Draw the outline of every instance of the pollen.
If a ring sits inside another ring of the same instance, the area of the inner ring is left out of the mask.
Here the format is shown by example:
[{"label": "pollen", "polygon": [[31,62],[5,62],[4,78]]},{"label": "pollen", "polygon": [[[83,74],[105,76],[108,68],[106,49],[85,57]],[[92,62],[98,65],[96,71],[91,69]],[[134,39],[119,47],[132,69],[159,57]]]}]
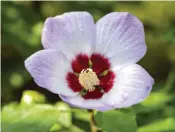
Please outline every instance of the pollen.
[{"label": "pollen", "polygon": [[79,75],[79,82],[82,86],[82,87],[88,91],[94,91],[95,90],[95,86],[99,85],[100,83],[100,81],[97,76],[95,72],[90,68],[86,69],[83,69]]}]

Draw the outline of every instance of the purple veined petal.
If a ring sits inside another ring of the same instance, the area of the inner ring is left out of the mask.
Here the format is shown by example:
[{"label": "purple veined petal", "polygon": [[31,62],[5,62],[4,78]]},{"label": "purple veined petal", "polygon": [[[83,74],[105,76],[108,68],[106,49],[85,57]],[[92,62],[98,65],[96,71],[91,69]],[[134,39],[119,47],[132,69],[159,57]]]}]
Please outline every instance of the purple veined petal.
[{"label": "purple veined petal", "polygon": [[73,96],[79,94],[74,92],[68,87],[68,86],[65,78],[69,70],[71,70],[70,64],[66,56],[62,53],[58,51],[50,49],[46,50],[42,50],[35,53],[25,60],[25,66],[28,71],[34,79],[35,83],[41,87],[45,88],[52,92],[57,94],[61,94],[69,96]]},{"label": "purple veined petal", "polygon": [[92,50],[92,46],[94,45],[96,41],[96,37],[95,26],[93,18],[88,12],[70,12],[68,13],[64,13],[63,15],[59,15],[55,17],[51,17],[46,20],[44,26],[42,33],[42,43],[45,49],[55,49],[59,50],[63,52],[70,58],[74,57],[75,55],[76,54],[81,52],[82,53],[90,54]]},{"label": "purple veined petal", "polygon": [[69,97],[61,95],[59,95],[62,100],[67,103],[71,106],[85,109],[95,109],[99,111],[106,111],[112,109],[114,109],[108,106],[106,106],[103,104],[102,103],[101,99],[90,99],[86,100],[79,95],[73,97]]},{"label": "purple veined petal", "polygon": [[147,47],[145,43],[144,29],[143,25],[139,19],[131,14],[126,12],[114,12],[109,14],[108,14],[100,19],[96,24],[97,40],[96,46],[95,47],[95,51],[103,54],[109,58],[112,64],[112,67],[121,67],[138,62],[145,54],[147,49]]},{"label": "purple veined petal", "polygon": [[118,76],[115,83],[114,88],[106,94],[104,95],[102,99],[105,105],[117,108],[128,107],[138,103],[143,100],[149,95],[151,90],[154,83],[154,79],[149,75],[147,71],[140,66],[136,64],[132,64],[132,65],[126,67],[122,70],[121,71],[116,73]]}]

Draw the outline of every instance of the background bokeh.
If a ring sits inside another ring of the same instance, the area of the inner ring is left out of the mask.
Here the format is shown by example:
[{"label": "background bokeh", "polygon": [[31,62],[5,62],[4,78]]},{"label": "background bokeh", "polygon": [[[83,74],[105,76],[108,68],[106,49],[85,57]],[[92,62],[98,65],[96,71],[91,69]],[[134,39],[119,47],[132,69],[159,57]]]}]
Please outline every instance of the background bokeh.
[{"label": "background bokeh", "polygon": [[[1,112],[2,116],[2,132],[50,132],[85,132],[96,131],[97,126],[98,131],[115,132],[175,132],[175,2],[118,2],[110,1],[88,2],[84,1],[56,2],[41,2],[29,1],[21,2],[17,1],[7,2],[3,1],[1,9],[1,44],[1,58],[2,65],[1,76],[1,81],[2,85],[1,94],[1,100],[2,108]],[[149,97],[143,102],[128,109],[114,110],[104,113],[99,112],[95,113],[96,127],[93,121],[92,112],[86,110],[73,108],[62,102],[58,96],[36,85],[27,71],[24,66],[24,60],[38,50],[42,49],[41,40],[41,32],[44,22],[47,17],[61,14],[70,11],[87,11],[91,13],[96,21],[104,15],[114,11],[120,11],[129,12],[138,17],[143,22],[145,29],[146,42],[148,47],[147,55],[138,63],[141,65],[152,75],[155,80],[155,84]]]}]

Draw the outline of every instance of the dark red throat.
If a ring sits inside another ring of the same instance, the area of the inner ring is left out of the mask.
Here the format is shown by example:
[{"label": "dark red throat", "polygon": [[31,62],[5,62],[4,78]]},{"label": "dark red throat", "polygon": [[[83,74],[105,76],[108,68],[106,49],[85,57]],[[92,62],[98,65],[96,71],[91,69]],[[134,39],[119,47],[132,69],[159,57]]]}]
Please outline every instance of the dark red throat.
[{"label": "dark red throat", "polygon": [[[115,77],[115,75],[110,69],[110,64],[108,59],[102,55],[95,53],[88,57],[88,55],[82,54],[78,54],[72,62],[72,64],[71,62],[72,68],[74,73],[70,72],[67,74],[66,79],[68,83],[68,86],[73,90],[71,91],[77,92],[81,92],[83,88],[79,82],[78,77],[76,74],[78,73],[78,74],[84,69],[90,68],[89,61],[93,62],[92,63],[92,67],[91,67],[98,77],[100,81],[100,85],[93,91],[86,91],[88,92],[84,95],[81,96],[85,99],[98,99],[102,97],[104,93],[106,93],[110,91],[110,90],[113,86],[114,81]],[[102,74],[102,73],[107,70],[108,71],[107,74],[103,75]],[[99,90],[102,89],[103,91],[103,92]]]}]

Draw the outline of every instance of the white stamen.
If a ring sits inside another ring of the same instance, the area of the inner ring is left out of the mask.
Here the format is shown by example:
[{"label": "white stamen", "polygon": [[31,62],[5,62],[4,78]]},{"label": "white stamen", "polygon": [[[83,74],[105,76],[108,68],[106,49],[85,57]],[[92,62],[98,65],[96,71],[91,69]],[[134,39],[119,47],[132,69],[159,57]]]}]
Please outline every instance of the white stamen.
[{"label": "white stamen", "polygon": [[100,84],[100,82],[95,72],[90,68],[86,69],[83,69],[79,75],[79,81],[83,88],[89,91],[94,91],[95,90],[95,86]]}]

